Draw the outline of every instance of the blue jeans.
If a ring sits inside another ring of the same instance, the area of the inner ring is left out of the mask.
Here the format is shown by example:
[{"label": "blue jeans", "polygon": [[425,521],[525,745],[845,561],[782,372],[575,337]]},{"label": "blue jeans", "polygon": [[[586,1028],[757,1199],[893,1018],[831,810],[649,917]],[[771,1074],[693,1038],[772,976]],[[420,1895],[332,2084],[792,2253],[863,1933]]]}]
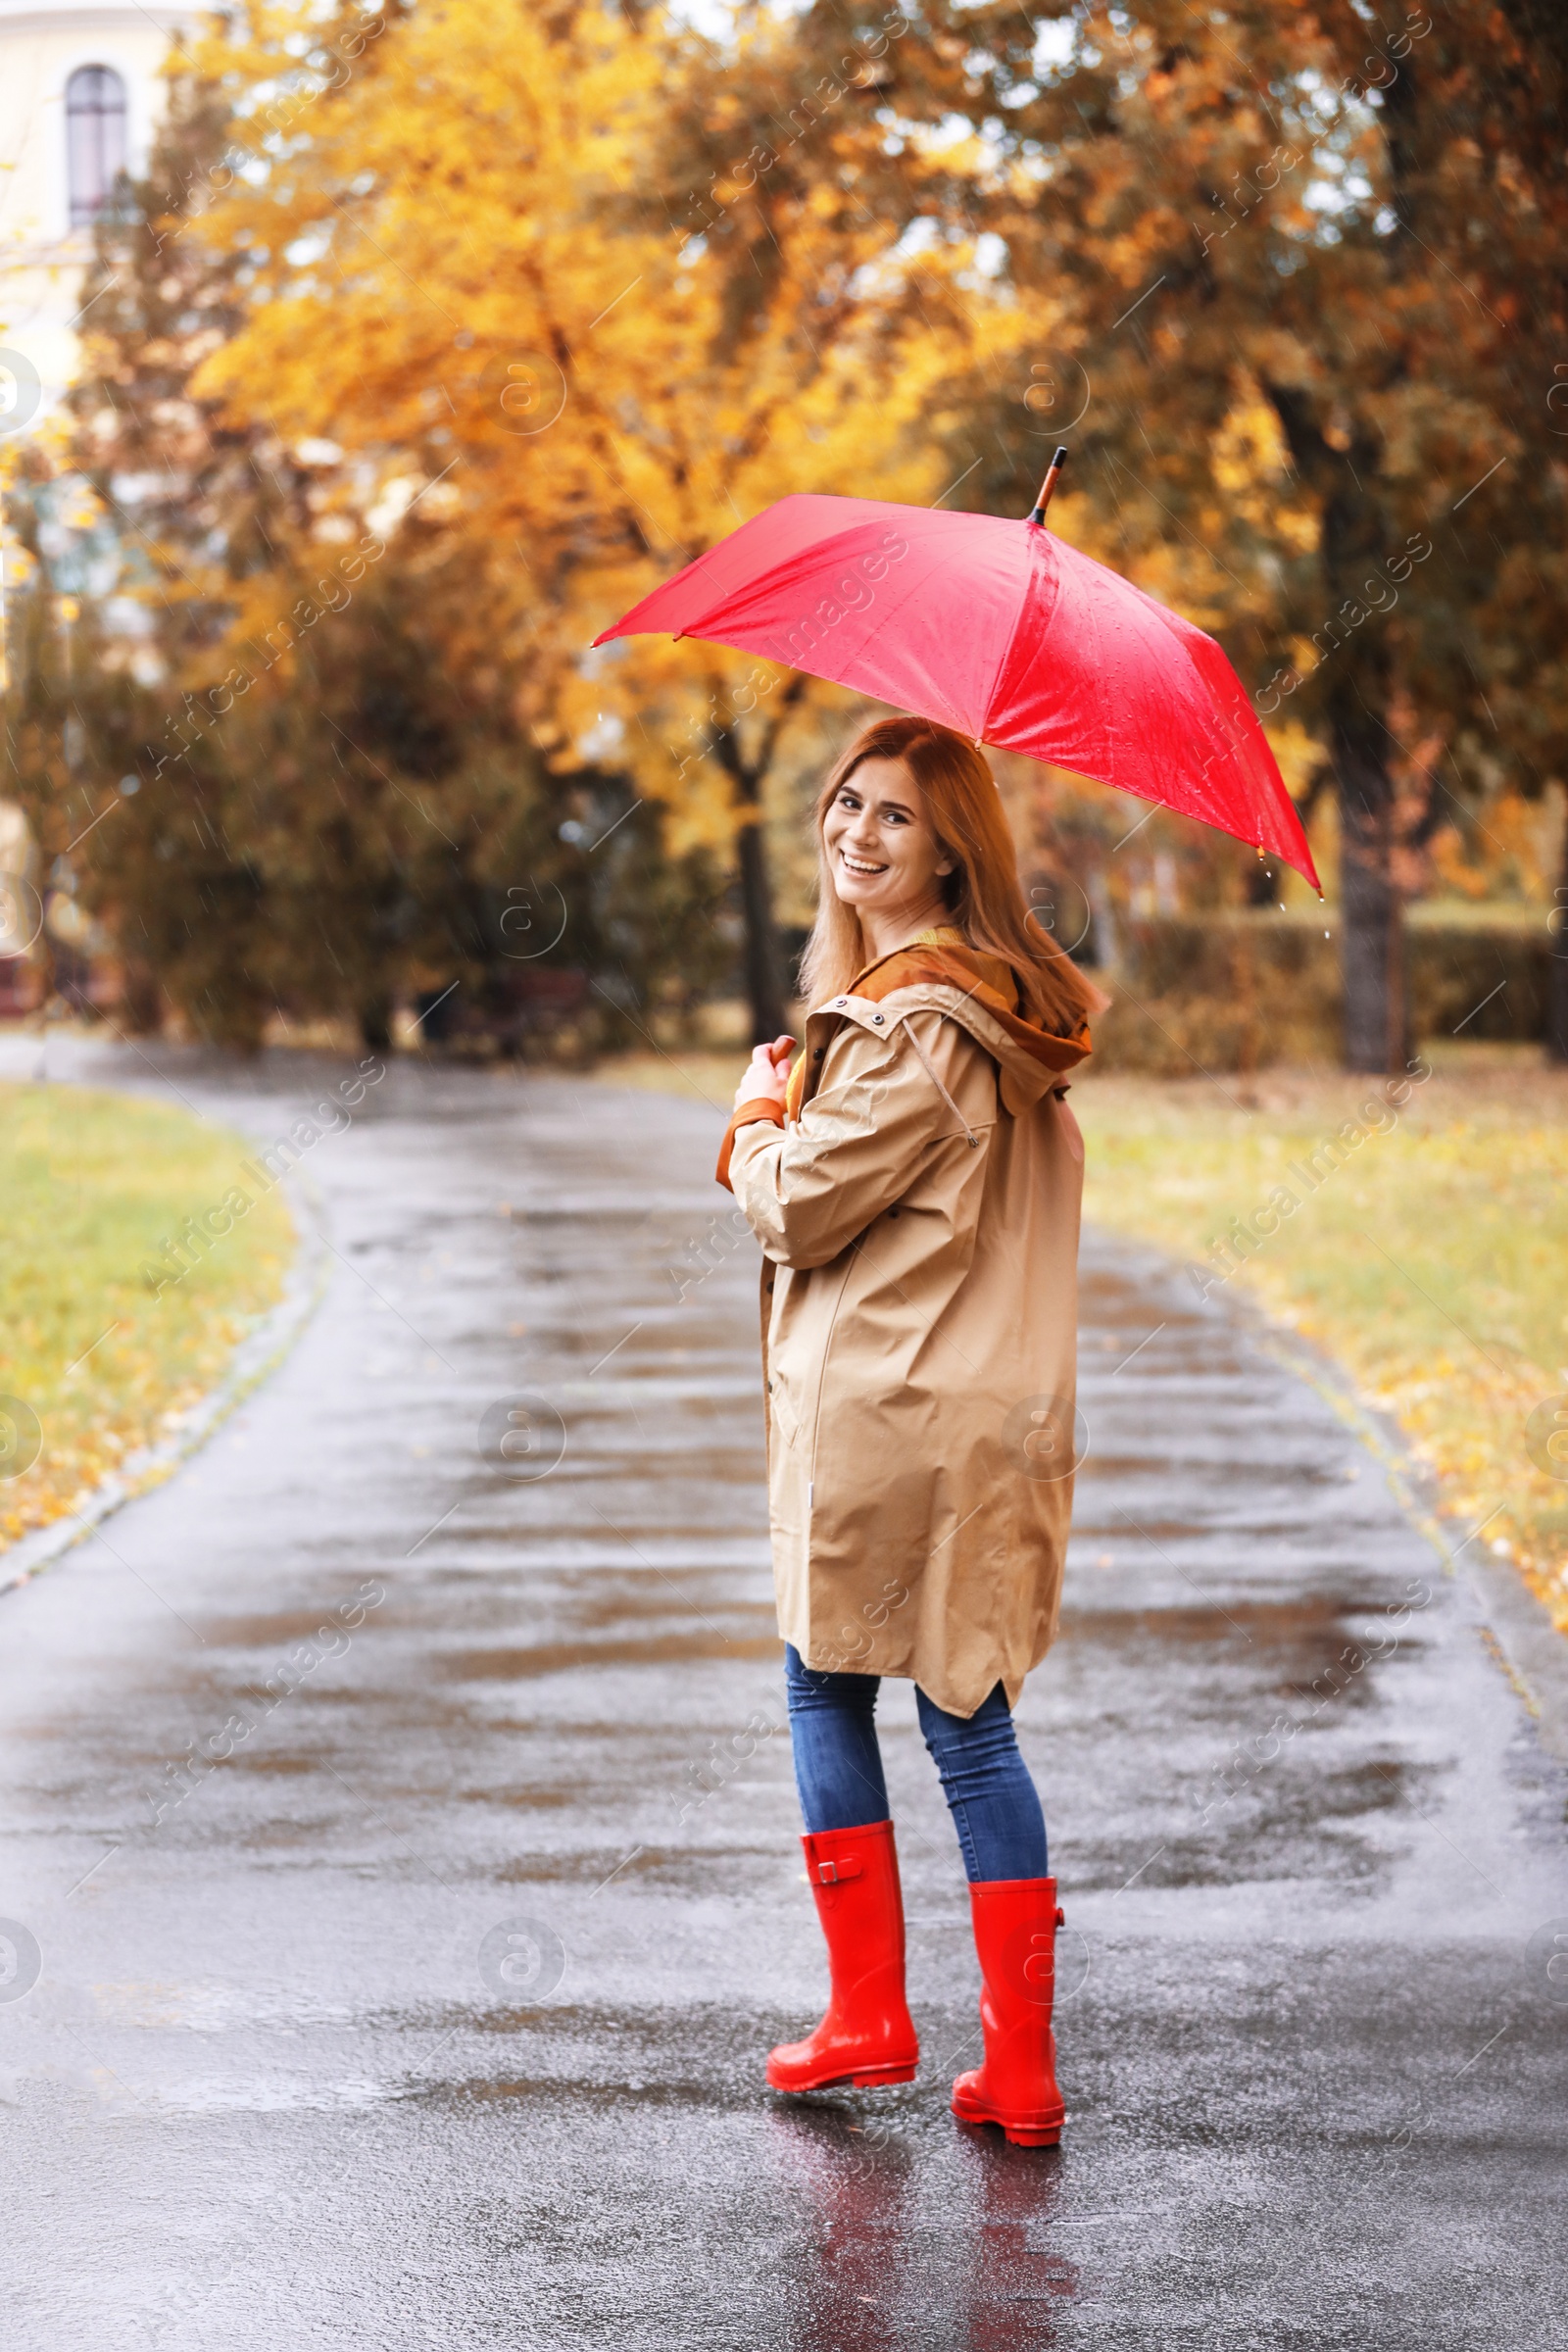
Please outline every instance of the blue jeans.
[{"label": "blue jeans", "polygon": [[[917,1687],[916,1695],[921,1730],[942,1781],[970,1882],[1044,1878],[1049,1875],[1047,1838],[1041,1801],[1019,1750],[1005,1691],[1001,1683],[968,1720],[943,1711]],[[795,1768],[803,1817],[808,1834],[889,1819],[889,1807],[874,1719],[880,1677],[849,1672],[819,1672],[806,1667],[794,1645],[786,1645],[786,1684]]]}]

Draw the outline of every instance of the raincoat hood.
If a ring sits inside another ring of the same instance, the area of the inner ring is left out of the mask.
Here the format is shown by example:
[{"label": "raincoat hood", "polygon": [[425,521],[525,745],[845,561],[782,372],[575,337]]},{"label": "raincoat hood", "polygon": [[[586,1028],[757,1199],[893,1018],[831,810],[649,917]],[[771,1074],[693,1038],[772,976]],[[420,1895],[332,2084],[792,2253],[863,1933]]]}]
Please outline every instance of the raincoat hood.
[{"label": "raincoat hood", "polygon": [[807,1048],[791,1074],[785,1115],[794,1120],[811,1098],[820,1046],[812,1025],[847,1017],[881,1028],[898,1015],[917,1007],[937,1010],[961,1024],[998,1063],[1004,1104],[1014,1116],[1028,1108],[1089,1055],[1092,1041],[1086,1025],[1070,1038],[1054,1033],[1020,1015],[1012,968],[1001,957],[977,952],[955,928],[944,927],[919,934],[915,941],[862,969],[846,993],[808,1015]]}]

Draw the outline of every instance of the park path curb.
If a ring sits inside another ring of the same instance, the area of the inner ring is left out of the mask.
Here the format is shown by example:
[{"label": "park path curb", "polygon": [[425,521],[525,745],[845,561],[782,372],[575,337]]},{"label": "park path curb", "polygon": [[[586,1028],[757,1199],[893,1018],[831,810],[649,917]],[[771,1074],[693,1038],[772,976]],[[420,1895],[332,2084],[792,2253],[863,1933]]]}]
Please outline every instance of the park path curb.
[{"label": "park path curb", "polygon": [[0,1550],[0,1596],[23,1586],[90,1536],[107,1518],[169,1478],[285,1359],[323,1297],[333,1264],[324,1232],[324,1207],[318,1192],[295,1175],[282,1183],[295,1227],[297,1247],[280,1300],[237,1346],[220,1382],[180,1416],[164,1437],[126,1456],[118,1469],[94,1489],[79,1509],[74,1508]]}]

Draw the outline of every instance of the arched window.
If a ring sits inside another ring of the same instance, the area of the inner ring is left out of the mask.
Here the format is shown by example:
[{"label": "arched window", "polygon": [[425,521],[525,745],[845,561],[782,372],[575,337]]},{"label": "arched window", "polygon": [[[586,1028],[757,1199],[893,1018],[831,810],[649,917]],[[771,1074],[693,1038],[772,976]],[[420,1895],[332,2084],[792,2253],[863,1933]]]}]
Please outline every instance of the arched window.
[{"label": "arched window", "polygon": [[84,66],[72,73],[66,90],[67,154],[71,226],[74,228],[90,225],[107,205],[117,178],[125,167],[127,147],[127,102],[124,82],[115,71],[101,66]]}]

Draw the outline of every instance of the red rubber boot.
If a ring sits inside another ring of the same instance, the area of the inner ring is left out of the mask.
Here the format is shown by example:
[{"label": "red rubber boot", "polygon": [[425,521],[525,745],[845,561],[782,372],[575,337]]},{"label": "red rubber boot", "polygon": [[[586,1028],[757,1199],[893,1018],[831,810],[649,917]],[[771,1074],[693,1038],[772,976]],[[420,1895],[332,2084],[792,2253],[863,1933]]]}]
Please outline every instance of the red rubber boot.
[{"label": "red rubber boot", "polygon": [[918,2061],[918,2040],[906,2003],[904,1918],[892,1821],[803,1836],[803,1847],[829,1957],[831,1990],[827,2012],[814,2033],[804,2041],[777,2045],[768,2056],[765,2079],[777,2090],[804,2091],[849,2082],[859,2087],[912,2081]]},{"label": "red rubber boot", "polygon": [[980,2008],[985,2053],[983,2066],[959,2076],[954,2085],[952,2111],[964,2122],[1000,2124],[1007,2140],[1027,2147],[1057,2144],[1066,2113],[1054,2075],[1055,2046],[1052,2030],[1055,1929],[1062,1921],[1054,1878],[970,1884],[974,1935],[983,1980]]}]

